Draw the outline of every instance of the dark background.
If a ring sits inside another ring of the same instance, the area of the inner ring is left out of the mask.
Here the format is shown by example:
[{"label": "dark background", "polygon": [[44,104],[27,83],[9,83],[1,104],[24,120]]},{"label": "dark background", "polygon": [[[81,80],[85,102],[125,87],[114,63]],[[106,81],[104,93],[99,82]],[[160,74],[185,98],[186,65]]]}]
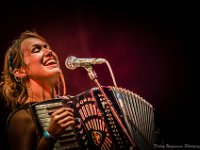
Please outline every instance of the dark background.
[{"label": "dark background", "polygon": [[[66,80],[68,94],[75,95],[94,86],[94,83],[88,78],[87,73],[83,68],[78,68],[73,71],[67,69],[64,64],[66,59],[69,55],[73,55],[77,57],[101,57],[108,60],[113,70],[118,86],[131,90],[140,95],[154,106],[155,110],[155,118],[156,126],[160,128],[162,138],[164,143],[169,144],[200,144],[198,137],[200,133],[199,124],[199,110],[197,90],[197,69],[198,50],[197,45],[198,29],[199,11],[194,3],[147,3],[141,4],[131,3],[127,1],[112,1],[106,2],[102,1],[90,2],[84,2],[74,1],[68,4],[54,3],[29,2],[27,5],[12,4],[6,5],[1,5],[0,16],[0,68],[2,71],[4,54],[13,39],[19,35],[22,31],[34,29],[48,40],[50,44],[60,57],[61,66],[63,70]],[[105,64],[93,66],[96,72],[99,80],[102,85],[113,85],[112,79]],[[4,114],[3,107],[0,113]]]}]

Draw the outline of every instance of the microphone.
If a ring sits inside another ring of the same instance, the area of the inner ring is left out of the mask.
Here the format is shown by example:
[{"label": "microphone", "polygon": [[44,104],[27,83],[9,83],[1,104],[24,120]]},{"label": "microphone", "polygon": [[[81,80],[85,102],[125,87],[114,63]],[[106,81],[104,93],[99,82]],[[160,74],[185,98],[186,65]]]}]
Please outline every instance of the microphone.
[{"label": "microphone", "polygon": [[65,65],[68,69],[73,70],[77,68],[78,67],[85,67],[93,65],[98,64],[106,63],[106,59],[102,58],[77,58],[74,56],[69,56],[65,61]]}]

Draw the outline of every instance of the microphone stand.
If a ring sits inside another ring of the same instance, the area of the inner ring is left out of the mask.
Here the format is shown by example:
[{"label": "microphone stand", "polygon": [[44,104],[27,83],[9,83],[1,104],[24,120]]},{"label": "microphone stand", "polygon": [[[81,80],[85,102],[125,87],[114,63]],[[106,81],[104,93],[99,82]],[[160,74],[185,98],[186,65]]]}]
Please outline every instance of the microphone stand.
[{"label": "microphone stand", "polygon": [[135,143],[129,134],[127,130],[124,126],[116,112],[114,108],[110,102],[108,98],[100,84],[97,78],[97,74],[96,73],[93,69],[91,65],[87,65],[89,66],[85,66],[83,67],[87,70],[89,78],[93,81],[94,81],[94,82],[99,89],[100,91],[103,95],[108,105],[109,106],[112,113],[115,118],[120,126],[122,130],[129,140],[133,146],[134,147],[135,147]]}]

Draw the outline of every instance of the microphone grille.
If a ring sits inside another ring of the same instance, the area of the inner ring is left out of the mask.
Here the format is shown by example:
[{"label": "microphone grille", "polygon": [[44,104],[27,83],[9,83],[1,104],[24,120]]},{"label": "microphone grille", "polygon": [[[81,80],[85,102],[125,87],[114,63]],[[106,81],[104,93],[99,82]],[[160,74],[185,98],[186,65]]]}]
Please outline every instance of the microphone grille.
[{"label": "microphone grille", "polygon": [[77,58],[73,56],[69,56],[65,61],[65,65],[68,69],[72,70],[76,69],[76,65],[75,67],[73,63],[75,61],[73,60]]}]

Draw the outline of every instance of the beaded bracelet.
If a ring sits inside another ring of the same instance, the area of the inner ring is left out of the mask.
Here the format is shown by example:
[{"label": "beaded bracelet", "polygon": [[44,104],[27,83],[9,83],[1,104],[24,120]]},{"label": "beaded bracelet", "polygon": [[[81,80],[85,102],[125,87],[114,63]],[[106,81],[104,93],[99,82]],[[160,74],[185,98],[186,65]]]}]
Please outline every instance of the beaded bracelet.
[{"label": "beaded bracelet", "polygon": [[44,138],[48,139],[50,142],[54,144],[54,143],[57,141],[53,139],[53,138],[48,131],[45,130],[43,133]]}]

